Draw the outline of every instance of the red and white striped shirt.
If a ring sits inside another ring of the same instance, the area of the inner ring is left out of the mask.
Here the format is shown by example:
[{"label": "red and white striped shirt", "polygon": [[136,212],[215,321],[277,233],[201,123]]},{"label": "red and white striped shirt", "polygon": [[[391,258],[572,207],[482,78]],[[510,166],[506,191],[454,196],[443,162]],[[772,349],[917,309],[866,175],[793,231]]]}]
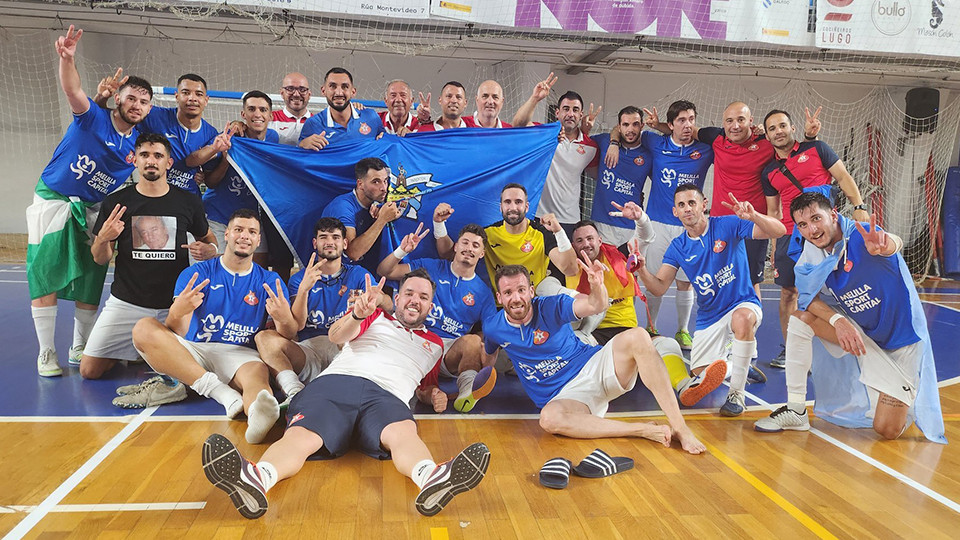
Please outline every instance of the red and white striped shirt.
[{"label": "red and white striped shirt", "polygon": [[275,130],[279,135],[279,142],[282,144],[297,146],[299,142],[299,138],[303,125],[308,118],[312,116],[312,112],[306,111],[302,117],[298,118],[294,116],[291,112],[285,108],[282,110],[272,112],[272,120],[267,127]]},{"label": "red and white striped shirt", "polygon": [[[383,111],[378,113],[383,123],[386,133],[396,134],[396,129],[391,122],[389,115],[389,111]],[[411,132],[416,131],[420,124],[417,117],[408,112],[406,120],[402,126],[405,127]]]}]

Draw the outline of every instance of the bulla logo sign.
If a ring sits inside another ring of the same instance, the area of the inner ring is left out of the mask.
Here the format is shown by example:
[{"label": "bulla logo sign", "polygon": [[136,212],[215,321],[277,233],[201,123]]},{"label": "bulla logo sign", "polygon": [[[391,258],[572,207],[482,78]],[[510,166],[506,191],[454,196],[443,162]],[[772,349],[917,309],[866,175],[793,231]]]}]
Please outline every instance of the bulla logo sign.
[{"label": "bulla logo sign", "polygon": [[871,10],[871,19],[874,25],[882,34],[890,36],[898,35],[906,29],[911,19],[911,7],[908,0],[876,0],[873,4]]}]

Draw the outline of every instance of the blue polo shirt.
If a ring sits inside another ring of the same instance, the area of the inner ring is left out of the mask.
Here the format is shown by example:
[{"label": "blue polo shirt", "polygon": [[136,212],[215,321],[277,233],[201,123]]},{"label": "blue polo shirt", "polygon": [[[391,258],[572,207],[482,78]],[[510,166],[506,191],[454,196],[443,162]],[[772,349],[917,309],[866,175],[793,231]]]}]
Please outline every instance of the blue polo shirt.
[{"label": "blue polo shirt", "polygon": [[[234,211],[243,208],[258,209],[258,202],[238,171],[230,164],[222,180],[216,187],[207,189],[203,194],[202,198],[208,219],[225,225]],[[279,134],[274,130],[269,128],[266,132],[265,142],[279,144]]]},{"label": "blue polo shirt", "polygon": [[[308,292],[306,326],[298,333],[298,339],[302,341],[320,335],[327,335],[331,325],[347,313],[352,307],[355,300],[365,289],[365,279],[370,273],[362,267],[343,263],[340,272],[335,275],[321,277]],[[306,269],[302,269],[290,278],[291,303],[297,294]],[[371,282],[376,281],[371,274]]]},{"label": "blue polo shirt", "polygon": [[425,324],[428,328],[442,338],[458,338],[469,332],[476,323],[493,316],[496,312],[496,306],[490,289],[482,280],[478,272],[470,279],[461,278],[452,272],[452,261],[437,259],[415,259],[409,262],[410,270],[422,268],[427,271],[437,286],[433,301],[433,305]]},{"label": "blue polo shirt", "polygon": [[674,143],[671,136],[644,130],[641,134],[641,145],[649,151],[652,160],[651,179],[651,187],[645,211],[653,221],[678,226],[682,225],[679,219],[672,214],[676,188],[683,184],[695,183],[702,191],[708,170],[712,164],[714,155],[713,147],[706,143],[695,141],[688,145],[678,145]]},{"label": "blue polo shirt", "polygon": [[609,212],[616,210],[610,202],[615,202],[621,206],[630,200],[643,207],[643,186],[652,169],[652,162],[649,151],[641,145],[629,149],[620,147],[618,165],[612,169],[607,167],[603,160],[610,143],[610,137],[607,132],[591,137],[598,144],[600,160],[591,216],[593,221],[621,228],[634,230],[635,222],[626,218],[609,216]]},{"label": "blue polo shirt", "polygon": [[345,127],[334,121],[330,115],[330,109],[326,108],[307,119],[300,134],[300,140],[315,134],[326,133],[325,138],[332,143],[336,141],[360,137],[366,137],[377,138],[384,130],[383,123],[378,114],[372,109],[365,109],[358,111],[348,104],[353,115]]},{"label": "blue polo shirt", "polygon": [[188,167],[185,162],[186,158],[193,152],[210,144],[218,134],[218,130],[205,120],[201,120],[201,126],[195,130],[189,130],[180,123],[177,117],[177,109],[173,107],[158,107],[154,106],[141,123],[141,131],[148,133],[155,133],[163,135],[169,140],[172,148],[173,166],[167,171],[167,180],[170,184],[191,192],[200,196],[200,189],[194,178],[200,167]]}]

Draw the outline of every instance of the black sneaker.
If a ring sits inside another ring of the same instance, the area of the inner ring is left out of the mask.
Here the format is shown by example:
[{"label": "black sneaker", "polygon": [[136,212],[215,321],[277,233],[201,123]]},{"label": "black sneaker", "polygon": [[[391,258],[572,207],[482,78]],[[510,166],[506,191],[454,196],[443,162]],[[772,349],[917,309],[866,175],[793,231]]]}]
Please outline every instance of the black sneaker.
[{"label": "black sneaker", "polygon": [[268,505],[260,475],[255,464],[242,457],[233,443],[222,435],[214,434],[208,437],[203,446],[202,453],[203,470],[208,480],[216,487],[226,492],[241,515],[249,519],[259,518],[267,511]]},{"label": "black sneaker", "polygon": [[770,368],[785,369],[785,346],[782,345],[779,353],[777,357],[770,361]]},{"label": "black sneaker", "polygon": [[475,443],[462,450],[459,454],[449,461],[439,464],[429,476],[416,499],[416,507],[419,513],[425,516],[433,516],[439,512],[458,494],[475,488],[483,478],[488,467],[490,458],[489,450],[484,443]]}]

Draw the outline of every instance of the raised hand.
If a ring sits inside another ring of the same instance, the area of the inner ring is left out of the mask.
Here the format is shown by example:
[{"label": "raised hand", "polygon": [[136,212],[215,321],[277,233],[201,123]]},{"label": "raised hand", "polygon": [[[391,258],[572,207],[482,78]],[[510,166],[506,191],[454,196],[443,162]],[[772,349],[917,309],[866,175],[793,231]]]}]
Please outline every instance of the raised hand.
[{"label": "raised hand", "polygon": [[455,210],[447,203],[439,203],[435,209],[433,216],[433,222],[443,222],[447,220],[452,214]]},{"label": "raised hand", "polygon": [[869,230],[864,229],[862,225],[857,221],[854,222],[857,229],[863,238],[865,247],[871,255],[877,255],[883,252],[887,249],[889,238],[887,233],[877,228],[875,215],[871,214],[869,218],[870,223]]},{"label": "raised hand", "polygon": [[636,221],[637,220],[641,219],[644,213],[643,209],[636,203],[632,201],[628,201],[624,205],[620,205],[614,201],[610,203],[619,211],[617,212],[612,211],[608,213],[611,217],[622,217]]},{"label": "raised hand", "polygon": [[649,127],[658,131],[660,122],[658,115],[658,111],[656,107],[652,107],[652,112],[650,109],[644,108],[642,110],[645,116],[644,119],[644,124]]},{"label": "raised hand", "polygon": [[322,149],[329,144],[329,140],[326,137],[326,132],[322,131],[321,133],[312,135],[309,136],[300,141],[299,145],[301,148],[318,151]]},{"label": "raised hand", "polygon": [[59,37],[55,44],[55,48],[57,53],[60,58],[69,60],[75,58],[76,50],[77,45],[83,33],[82,29],[78,29],[74,32],[74,25],[70,25],[65,36]]},{"label": "raised hand", "polygon": [[263,283],[263,287],[267,293],[268,297],[265,303],[265,307],[267,312],[275,321],[282,320],[286,317],[291,317],[290,306],[287,298],[283,291],[281,279],[277,278],[275,283],[276,289],[276,294],[267,283]]},{"label": "raised hand", "polygon": [[416,231],[408,234],[403,238],[400,244],[400,248],[405,252],[410,253],[414,251],[423,238],[425,238],[429,232],[429,229],[423,230],[423,223],[419,223]]},{"label": "raised hand", "polygon": [[233,122],[228,122],[225,126],[224,131],[216,136],[212,144],[215,151],[221,153],[230,149],[232,145],[231,139],[235,132]]},{"label": "raised hand", "polygon": [[385,222],[392,222],[401,216],[406,207],[406,201],[401,201],[399,205],[396,201],[391,201],[379,207],[377,214],[373,217],[378,220],[381,220]]},{"label": "raised hand", "polygon": [[814,138],[817,136],[821,129],[822,124],[818,117],[822,110],[822,106],[819,106],[813,114],[811,114],[809,108],[805,106],[805,126],[804,133],[807,138]]},{"label": "raised hand", "polygon": [[588,112],[582,117],[581,126],[581,131],[588,134],[590,133],[595,123],[596,118],[602,112],[602,105],[597,107],[594,111],[594,104],[591,102]]},{"label": "raised hand", "polygon": [[431,118],[431,111],[430,104],[432,95],[429,91],[425,99],[422,92],[418,92],[419,96],[419,104],[417,108],[417,118],[419,124],[426,124],[430,122]]},{"label": "raised hand", "polygon": [[304,275],[298,287],[297,295],[306,294],[311,289],[322,276],[321,265],[316,261],[317,257],[316,252],[313,252],[307,264],[304,269]]},{"label": "raised hand", "polygon": [[121,79],[122,71],[122,67],[117,69],[114,75],[103,78],[98,84],[97,89],[97,99],[95,101],[102,101],[104,102],[115,94],[119,89],[129,78],[129,76],[123,76]]},{"label": "raised hand", "polygon": [[731,193],[728,193],[729,197],[732,202],[721,201],[722,205],[731,210],[741,219],[752,221],[756,215],[756,212],[752,204],[748,201],[738,201],[736,197]]},{"label": "raised hand", "polygon": [[558,81],[558,77],[554,75],[554,72],[551,72],[546,79],[537,83],[534,88],[531,97],[538,102],[548,97],[553,85]]},{"label": "raised hand", "polygon": [[200,274],[195,272],[184,288],[175,298],[169,310],[169,316],[176,318],[190,314],[202,304],[204,297],[203,289],[209,284],[210,280],[206,279],[194,287],[194,285]]},{"label": "raised hand", "polygon": [[585,251],[581,251],[580,254],[581,258],[578,258],[577,261],[582,270],[586,273],[589,282],[591,286],[591,291],[593,291],[595,287],[600,287],[604,286],[604,266],[599,260],[599,259],[591,261]]},{"label": "raised hand", "polygon": [[376,310],[382,293],[382,289],[385,283],[385,277],[382,277],[376,286],[372,285],[370,274],[365,274],[365,291],[359,295],[353,305],[353,313],[357,318],[364,319],[373,314]]},{"label": "raised hand", "polygon": [[563,229],[556,217],[554,213],[549,213],[544,215],[540,219],[541,223],[545,228],[551,232],[556,233]]},{"label": "raised hand", "polygon": [[113,209],[108,217],[104,222],[97,236],[104,242],[112,242],[116,240],[123,231],[125,226],[122,217],[127,207],[117,204]]}]

